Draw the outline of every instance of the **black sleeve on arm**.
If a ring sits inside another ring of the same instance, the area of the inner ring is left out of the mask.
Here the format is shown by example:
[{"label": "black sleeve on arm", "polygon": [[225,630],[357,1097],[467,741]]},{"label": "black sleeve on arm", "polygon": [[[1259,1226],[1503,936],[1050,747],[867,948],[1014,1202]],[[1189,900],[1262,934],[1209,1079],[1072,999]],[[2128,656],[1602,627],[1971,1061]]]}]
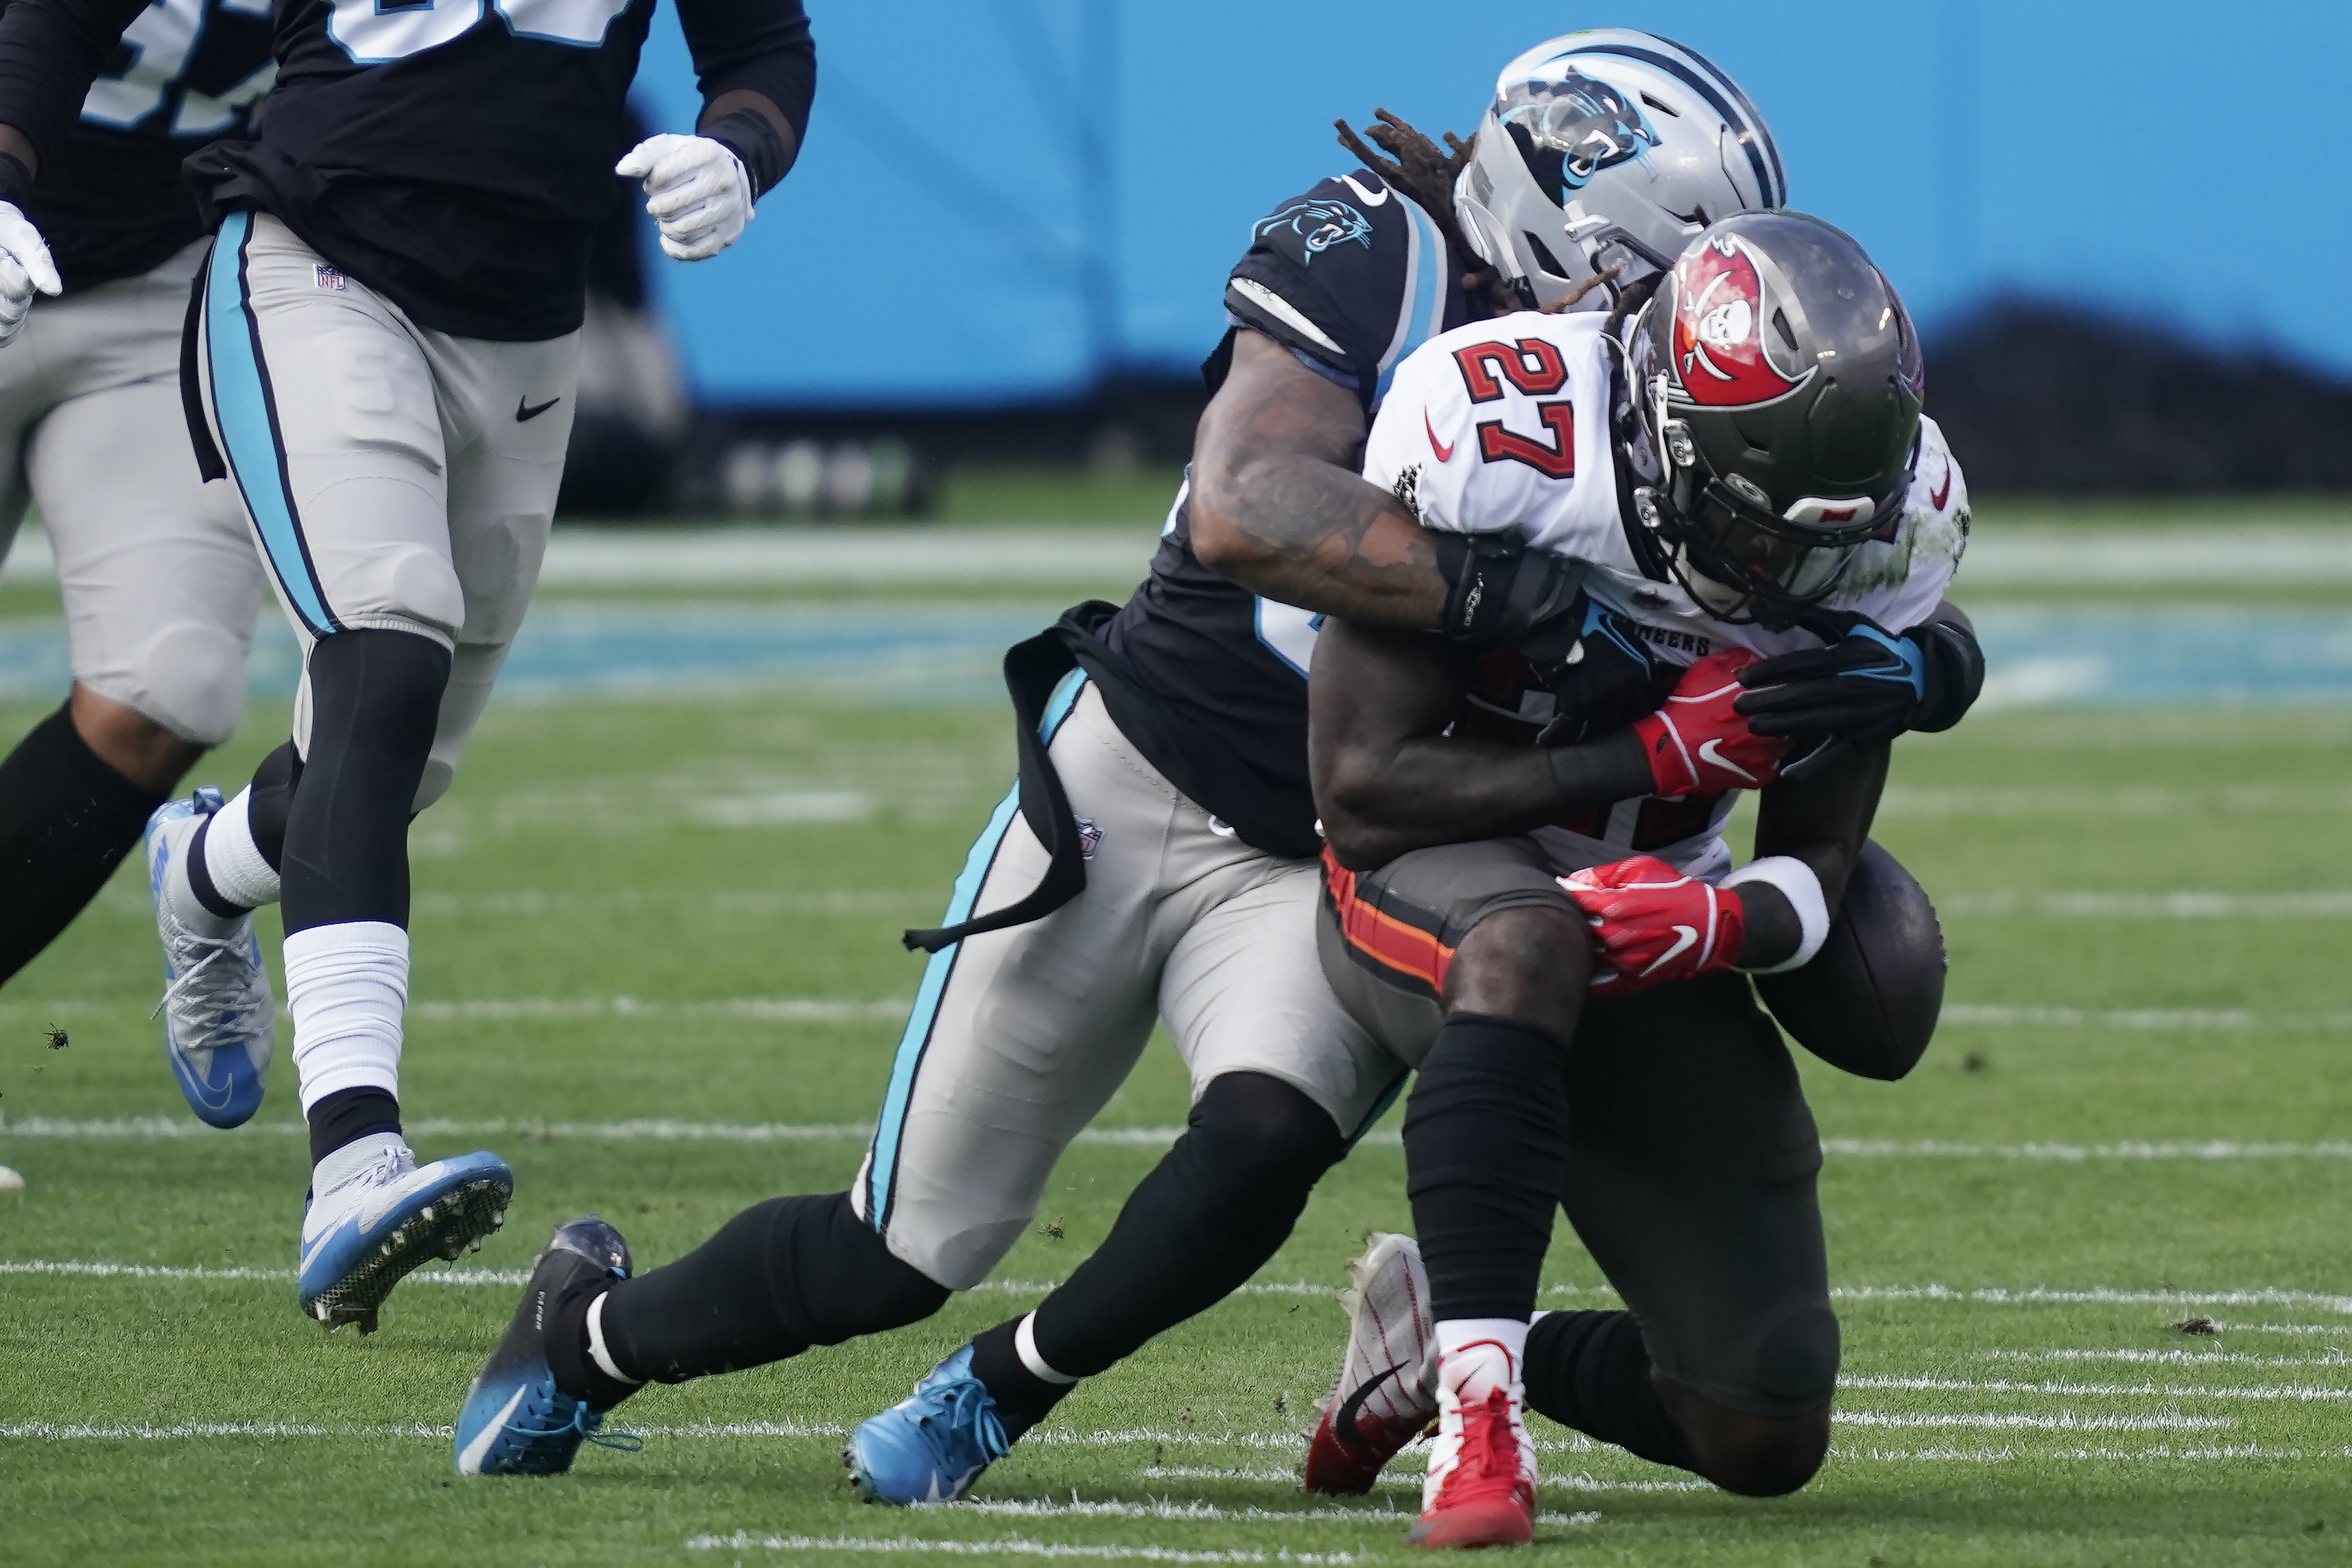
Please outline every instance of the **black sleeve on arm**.
[{"label": "black sleeve on arm", "polygon": [[678,14],[706,105],[705,120],[697,132],[724,143],[742,160],[757,198],[780,182],[795,160],[804,135],[815,86],[816,58],[810,26],[799,0],[678,0]]},{"label": "black sleeve on arm", "polygon": [[[89,87],[107,62],[121,33],[146,7],[147,0],[14,0],[0,16],[0,123],[15,128],[30,142],[40,165],[47,165],[77,121]],[[21,206],[38,169],[26,169],[13,157],[0,166],[0,197]],[[14,184],[20,172],[27,178],[25,189]]]}]

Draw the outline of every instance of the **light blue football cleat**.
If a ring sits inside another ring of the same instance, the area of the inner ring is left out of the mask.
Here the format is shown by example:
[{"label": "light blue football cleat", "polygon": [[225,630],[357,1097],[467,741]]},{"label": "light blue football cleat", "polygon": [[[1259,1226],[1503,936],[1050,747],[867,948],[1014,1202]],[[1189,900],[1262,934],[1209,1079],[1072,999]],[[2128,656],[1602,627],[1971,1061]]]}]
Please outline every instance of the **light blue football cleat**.
[{"label": "light blue football cleat", "polygon": [[593,1215],[559,1226],[536,1262],[523,1298],[500,1342],[467,1391],[456,1427],[456,1472],[462,1475],[551,1475],[568,1471],[583,1441],[634,1452],[643,1442],[630,1434],[601,1434],[604,1414],[558,1387],[545,1352],[544,1328],[562,1295],[602,1276],[628,1279],[632,1266],[626,1244],[615,1229]]},{"label": "light blue football cleat", "polygon": [[1006,1456],[1012,1447],[987,1387],[970,1371],[973,1347],[966,1344],[920,1380],[910,1397],[862,1423],[852,1435],[843,1455],[853,1485],[868,1500],[901,1506],[957,1500],[962,1498],[991,1463]]},{"label": "light blue football cleat", "polygon": [[434,1257],[452,1261],[500,1226],[513,1189],[513,1173],[497,1155],[480,1152],[418,1166],[406,1146],[394,1143],[339,1186],[313,1195],[305,1211],[297,1297],[302,1310],[331,1330],[356,1321],[362,1334],[373,1332],[381,1302],[404,1276]]},{"label": "light blue football cleat", "polygon": [[184,1096],[198,1119],[218,1128],[234,1128],[250,1119],[261,1103],[274,1045],[276,1009],[270,983],[250,913],[224,936],[206,936],[189,928],[172,909],[163,892],[165,881],[205,820],[222,808],[223,797],[216,788],[203,785],[186,798],[166,802],[151,816],[144,832],[152,895],[163,951],[166,989],[156,1011],[163,1016],[166,1055]]}]

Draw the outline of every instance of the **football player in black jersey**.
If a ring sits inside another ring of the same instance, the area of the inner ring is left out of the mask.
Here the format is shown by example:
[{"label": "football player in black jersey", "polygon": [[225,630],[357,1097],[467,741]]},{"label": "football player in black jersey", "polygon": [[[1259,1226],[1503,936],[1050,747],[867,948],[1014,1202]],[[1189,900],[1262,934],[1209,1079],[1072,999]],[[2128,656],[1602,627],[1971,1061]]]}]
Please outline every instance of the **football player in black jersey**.
[{"label": "football player in black jersey", "polygon": [[[1001,804],[967,862],[942,929],[908,935],[932,952],[892,1071],[876,1138],[851,1191],[778,1198],[746,1210],[687,1258],[632,1279],[621,1238],[599,1222],[543,1258],[507,1336],[460,1414],[458,1467],[562,1470],[606,1412],[642,1386],[755,1365],[919,1320],[983,1277],[1028,1225],[1055,1157],[1118,1088],[1159,1016],[1192,1070],[1195,1097],[1187,1131],[1130,1200],[1107,1240],[1042,1306],[982,1334],[853,1437],[851,1473],[867,1495],[895,1503],[957,1497],[1075,1384],[1222,1298],[1273,1256],[1320,1175],[1401,1087],[1405,1067],[1349,1016],[1322,978],[1314,951],[1318,837],[1306,763],[1306,667],[1321,612],[1506,643],[1569,608],[1572,578],[1504,542],[1436,535],[1357,469],[1369,418],[1398,362],[1432,334],[1525,302],[1557,303],[1598,276],[1590,302],[1674,256],[1707,215],[1778,205],[1781,180],[1769,134],[1736,87],[1699,57],[1646,35],[1612,32],[1559,38],[1512,64],[1477,143],[1525,170],[1517,187],[1390,124],[1373,132],[1402,163],[1349,142],[1369,165],[1277,205],[1259,225],[1224,296],[1234,326],[1206,367],[1214,395],[1151,576],[1125,608],[1089,605],[1007,658],[1024,731],[1023,786]],[[1455,189],[1510,231],[1541,230],[1538,262],[1458,232]],[[1623,102],[1646,101],[1640,141],[1603,149]],[[1597,79],[1617,84],[1590,114],[1569,102]]]},{"label": "football player in black jersey", "polygon": [[[15,974],[80,913],[157,811],[186,815],[188,804],[164,798],[197,757],[235,731],[245,704],[246,658],[265,585],[233,494],[205,484],[184,443],[171,437],[179,419],[177,362],[189,287],[205,249],[199,213],[179,171],[185,155],[208,140],[242,132],[275,73],[267,5],[221,0],[168,0],[143,12],[124,41],[124,58],[91,89],[46,177],[30,192],[29,218],[52,237],[56,299],[26,314],[26,294],[0,308],[0,337],[24,340],[0,355],[1,532],[13,537],[29,500],[37,502],[57,567],[71,651],[72,689],[66,705],[27,734],[0,768],[0,981]],[[207,1121],[241,1121],[250,1114],[274,1029],[274,1001],[259,967],[231,959],[175,976],[164,1005],[167,1054],[189,1104]],[[31,227],[22,214],[7,221],[19,240]]]},{"label": "football player in black jersey", "polygon": [[[407,823],[446,791],[537,580],[570,427],[589,238],[612,203],[615,171],[642,180],[668,254],[695,260],[730,245],[796,154],[814,86],[814,49],[798,0],[677,0],[706,103],[696,133],[623,145],[624,103],[656,0],[287,0],[275,12],[276,82],[253,133],[205,146],[186,165],[215,237],[190,304],[183,385],[198,468],[233,486],[306,658],[291,738],[225,806],[204,795],[155,825],[151,850],[160,928],[175,991],[226,968],[261,993],[250,910],[280,900],[293,1052],[314,1163],[300,1237],[299,1303],[323,1324],[373,1326],[384,1294],[425,1258],[456,1256],[500,1225],[513,1178],[486,1152],[418,1166],[402,1134],[397,1084],[409,967]],[[75,180],[68,137],[93,79],[157,12],[146,0],[13,0],[0,21],[0,323],[55,280],[47,250],[24,209],[58,179]],[[266,1045],[245,1068],[256,1100]]]}]

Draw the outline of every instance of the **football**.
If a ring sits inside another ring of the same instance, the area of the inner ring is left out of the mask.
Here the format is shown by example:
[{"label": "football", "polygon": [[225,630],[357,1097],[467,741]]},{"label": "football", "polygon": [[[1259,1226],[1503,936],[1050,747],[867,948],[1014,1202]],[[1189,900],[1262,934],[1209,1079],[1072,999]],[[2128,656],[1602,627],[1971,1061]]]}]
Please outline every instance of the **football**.
[{"label": "football", "polygon": [[1874,839],[1865,843],[1822,951],[1810,963],[1790,972],[1756,977],[1758,994],[1786,1032],[1811,1053],[1849,1073],[1886,1081],[1900,1079],[1919,1061],[1934,1033],[1941,1007],[1948,962],[1942,932],[1931,900],[1916,879]]}]

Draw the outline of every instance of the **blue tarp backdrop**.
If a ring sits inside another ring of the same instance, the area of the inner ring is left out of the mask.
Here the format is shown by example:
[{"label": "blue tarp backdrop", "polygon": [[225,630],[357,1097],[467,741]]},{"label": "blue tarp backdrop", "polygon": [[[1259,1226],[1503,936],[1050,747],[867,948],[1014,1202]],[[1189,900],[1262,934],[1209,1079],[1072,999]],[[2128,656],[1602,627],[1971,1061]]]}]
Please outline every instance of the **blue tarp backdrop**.
[{"label": "blue tarp backdrop", "polygon": [[[1631,3],[1611,10],[1509,0],[1437,5],[1390,0],[808,0],[822,60],[816,109],[801,163],[736,248],[710,263],[656,266],[698,393],[716,405],[978,404],[1077,393],[1106,365],[1161,370],[1196,363],[1221,331],[1220,284],[1256,215],[1345,162],[1329,123],[1388,106],[1429,132],[1472,131],[1500,64],[1520,49],[1574,25],[1640,26],[1705,51],[1746,85],[1780,139],[1795,203],[1854,232],[1928,323],[1996,290],[2015,289],[2168,319],[2208,340],[2263,342],[2336,372],[2352,370],[2352,349],[2325,267],[2352,252],[2340,79],[2352,57],[2352,4],[2295,0],[2231,13],[2175,0],[1818,0],[1773,4]],[[664,129],[688,130],[696,101],[684,46],[665,6],[640,76],[640,93]]]}]

